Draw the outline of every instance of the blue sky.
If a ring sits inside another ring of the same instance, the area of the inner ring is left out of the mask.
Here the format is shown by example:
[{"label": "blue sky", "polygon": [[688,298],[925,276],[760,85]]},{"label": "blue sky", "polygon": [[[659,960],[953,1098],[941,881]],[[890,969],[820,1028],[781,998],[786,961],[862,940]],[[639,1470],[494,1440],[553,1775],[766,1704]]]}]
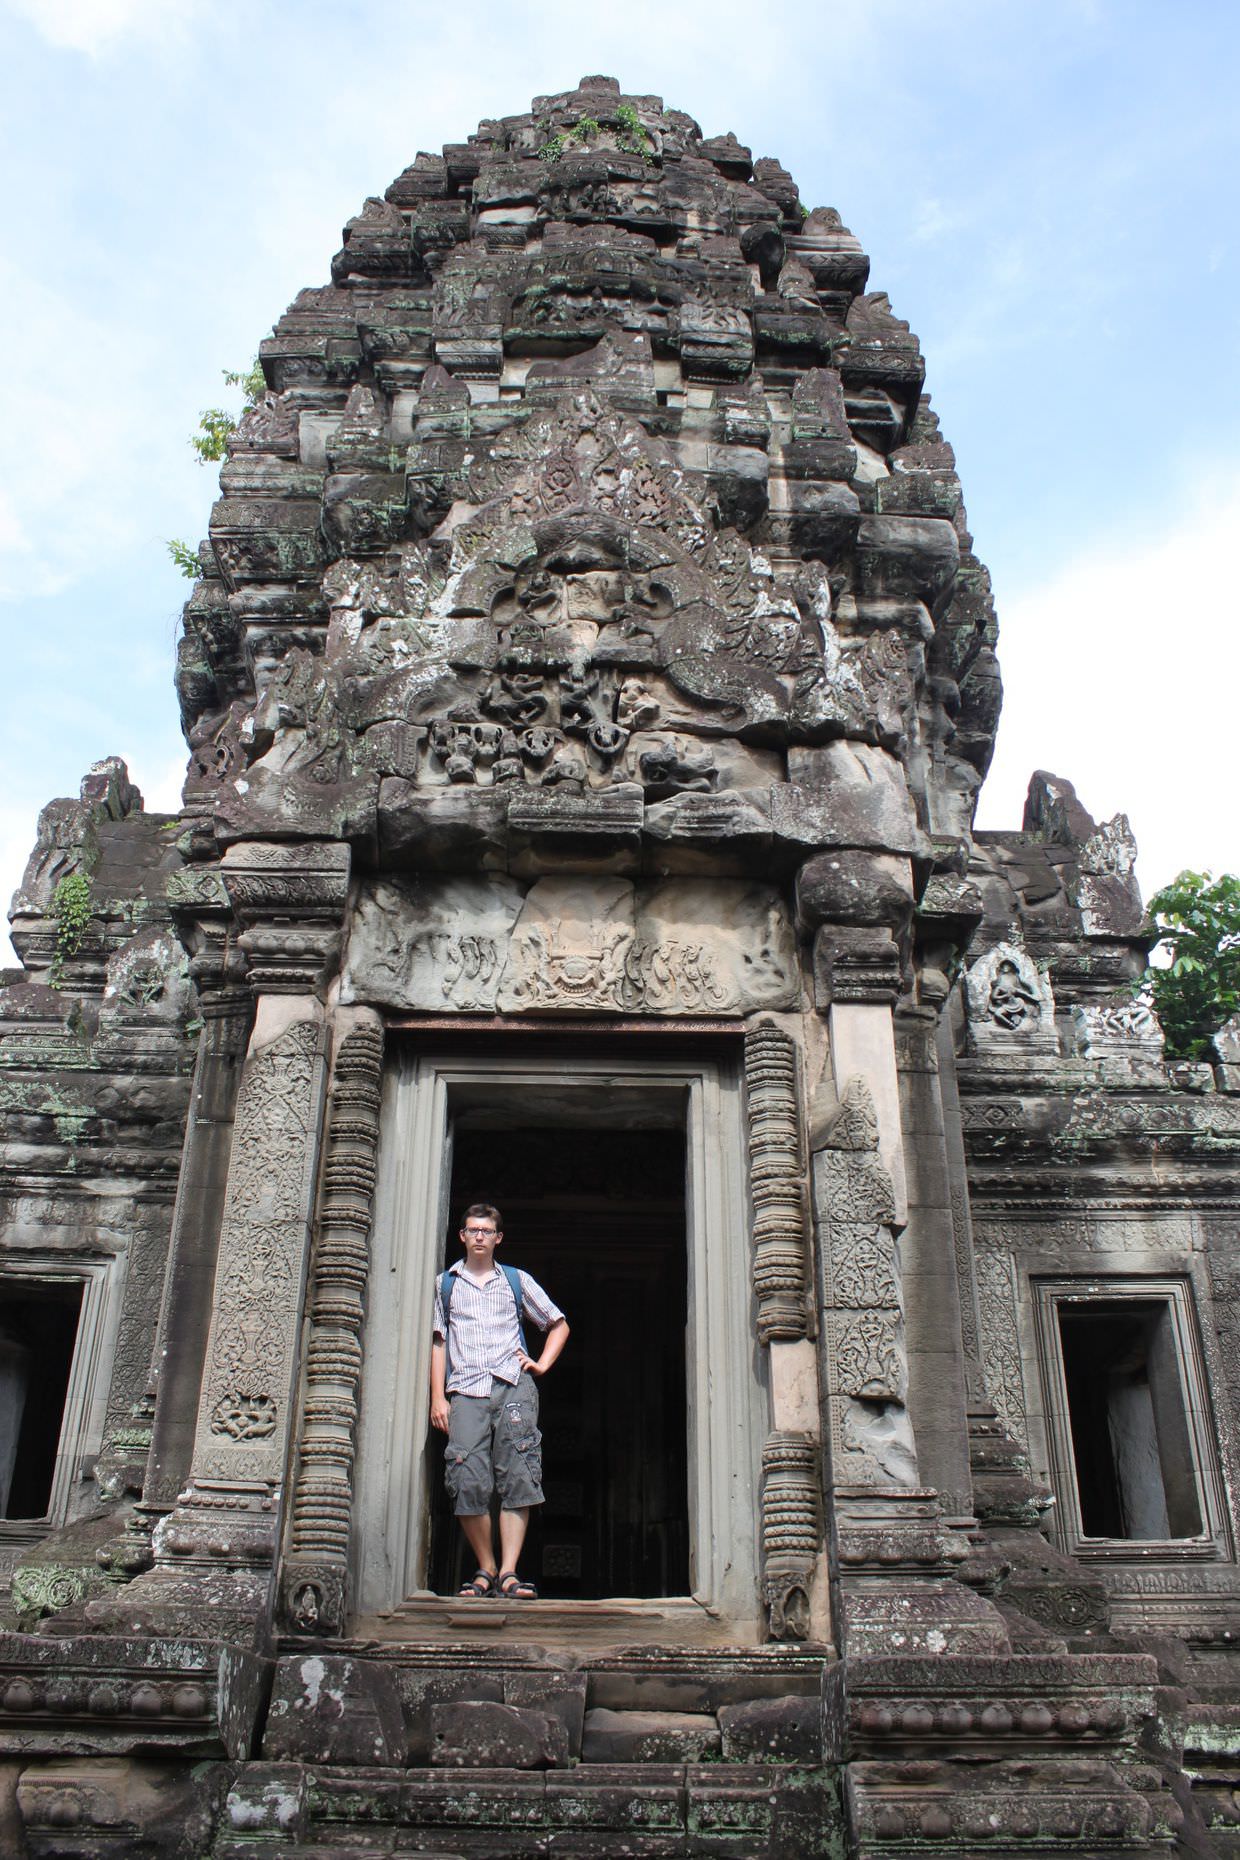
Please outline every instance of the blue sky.
[{"label": "blue sky", "polygon": [[0,303],[6,371],[0,493],[0,894],[16,886],[42,802],[72,792],[93,758],[124,753],[151,806],[174,806],[183,759],[171,682],[177,615],[187,587],[165,555],[165,538],[202,535],[216,484],[187,446],[200,409],[223,398],[220,370],[243,367],[297,288],[326,281],[343,222],[414,157],[595,70],[609,73],[784,161],[810,205],[835,205],[872,255],[871,280],[922,338],[933,400],[956,452],[977,547],[996,581],[1007,704],[980,824],[1015,825],[1035,765],[1069,776],[1094,814],[1130,813],[1146,892],[1185,866],[1240,870],[1234,747],[1240,628],[1240,277],[1235,200],[1240,164],[1240,10],[1228,0],[1167,6],[1107,0],[815,0],[811,5],[627,0],[599,20],[586,4],[433,6],[413,0],[0,0],[0,158],[8,228]]}]

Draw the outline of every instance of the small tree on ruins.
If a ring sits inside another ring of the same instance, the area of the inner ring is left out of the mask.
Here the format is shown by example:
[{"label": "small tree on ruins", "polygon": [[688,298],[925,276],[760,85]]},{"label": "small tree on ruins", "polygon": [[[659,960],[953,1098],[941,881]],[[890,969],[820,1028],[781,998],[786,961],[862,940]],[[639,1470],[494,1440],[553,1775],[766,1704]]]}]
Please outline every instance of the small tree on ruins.
[{"label": "small tree on ruins", "polygon": [[1150,899],[1147,917],[1159,936],[1152,955],[1166,957],[1165,963],[1153,962],[1142,979],[1141,991],[1162,1022],[1169,1056],[1196,1060],[1209,1057],[1212,1037],[1230,1017],[1240,1011],[1240,877],[1226,873],[1219,877],[1185,870]]}]

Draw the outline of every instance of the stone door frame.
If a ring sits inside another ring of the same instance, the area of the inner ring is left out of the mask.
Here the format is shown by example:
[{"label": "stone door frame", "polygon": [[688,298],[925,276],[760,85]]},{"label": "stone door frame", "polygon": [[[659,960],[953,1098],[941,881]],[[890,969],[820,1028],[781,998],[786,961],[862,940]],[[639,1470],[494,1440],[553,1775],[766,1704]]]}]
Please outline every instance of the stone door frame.
[{"label": "stone door frame", "polygon": [[694,1600],[725,1618],[739,1638],[761,1639],[759,1524],[762,1448],[771,1424],[766,1357],[756,1338],[747,1185],[742,1040],[686,1041],[676,1050],[599,1053],[596,1029],[591,1053],[583,1037],[579,1056],[559,1040],[555,1051],[540,1050],[538,1038],[455,1055],[448,1044],[395,1043],[384,1086],[359,1436],[353,1595],[365,1615],[422,1592],[427,1551],[427,1479],[434,1475],[426,1442],[433,1277],[448,1216],[451,1115],[463,1096],[568,1092],[603,1122],[605,1105],[631,1127],[673,1121],[668,1112],[684,1107],[689,1288],[687,1338],[690,1577]]}]

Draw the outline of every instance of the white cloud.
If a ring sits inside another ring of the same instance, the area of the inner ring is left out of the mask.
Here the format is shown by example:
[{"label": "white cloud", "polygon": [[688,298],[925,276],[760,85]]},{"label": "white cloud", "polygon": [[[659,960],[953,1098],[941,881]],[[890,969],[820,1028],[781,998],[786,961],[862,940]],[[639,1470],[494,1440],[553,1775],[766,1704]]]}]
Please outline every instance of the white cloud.
[{"label": "white cloud", "polygon": [[122,38],[166,40],[176,36],[201,12],[201,0],[0,0],[0,7],[34,26],[50,45],[95,56]]},{"label": "white cloud", "polygon": [[1236,807],[1234,758],[1240,600],[1234,577],[1235,538],[1240,532],[1240,464],[1198,461],[1193,491],[1161,518],[1152,511],[1143,529],[1109,537],[999,604],[1000,654],[1006,691],[996,759],[982,796],[978,825],[995,828],[1019,827],[1028,777],[1039,766],[1072,780],[1085,806],[1098,818],[1127,812],[1142,851],[1138,871],[1147,895],[1185,867],[1240,871],[1240,812]]},{"label": "white cloud", "polygon": [[[10,443],[0,464],[0,540],[8,557],[0,569],[0,600],[51,594],[150,535],[152,492],[165,497],[170,486],[191,479],[194,468],[184,437],[174,430],[149,349],[124,321],[42,282],[34,271],[0,259],[0,342],[24,361],[6,382],[6,420],[10,433],[21,433],[21,446]],[[83,371],[66,375],[65,357],[83,357]]]}]

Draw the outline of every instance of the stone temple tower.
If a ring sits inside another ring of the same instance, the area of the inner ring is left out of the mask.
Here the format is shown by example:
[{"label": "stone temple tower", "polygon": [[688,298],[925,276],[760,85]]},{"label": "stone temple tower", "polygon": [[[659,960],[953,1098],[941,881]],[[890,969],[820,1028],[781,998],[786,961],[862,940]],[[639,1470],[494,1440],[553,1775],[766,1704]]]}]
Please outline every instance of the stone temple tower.
[{"label": "stone temple tower", "polygon": [[[0,1647],[0,1851],[26,1857],[315,1860],[352,1856],[1232,1855],[1240,1852],[1240,1444],[1240,1040],[1220,1037],[1217,1066],[1173,1064],[1131,988],[1147,949],[1126,820],[1095,824],[1064,780],[1037,775],[1019,832],[972,832],[1000,703],[993,608],[912,334],[868,283],[868,259],[834,210],[807,210],[783,167],[608,79],[594,78],[413,163],[348,225],[328,283],[302,292],[261,348],[267,391],[234,432],[184,624],[177,683],[191,759],[180,812],[152,817],[117,760],[46,809],[11,921],[23,968],[0,976],[0,1551],[9,1605]],[[461,1205],[482,1196],[503,1207],[509,1254],[555,1290],[574,1335],[545,1392],[548,1497],[527,1549],[538,1602],[463,1602],[426,1395],[433,1289]]]}]

